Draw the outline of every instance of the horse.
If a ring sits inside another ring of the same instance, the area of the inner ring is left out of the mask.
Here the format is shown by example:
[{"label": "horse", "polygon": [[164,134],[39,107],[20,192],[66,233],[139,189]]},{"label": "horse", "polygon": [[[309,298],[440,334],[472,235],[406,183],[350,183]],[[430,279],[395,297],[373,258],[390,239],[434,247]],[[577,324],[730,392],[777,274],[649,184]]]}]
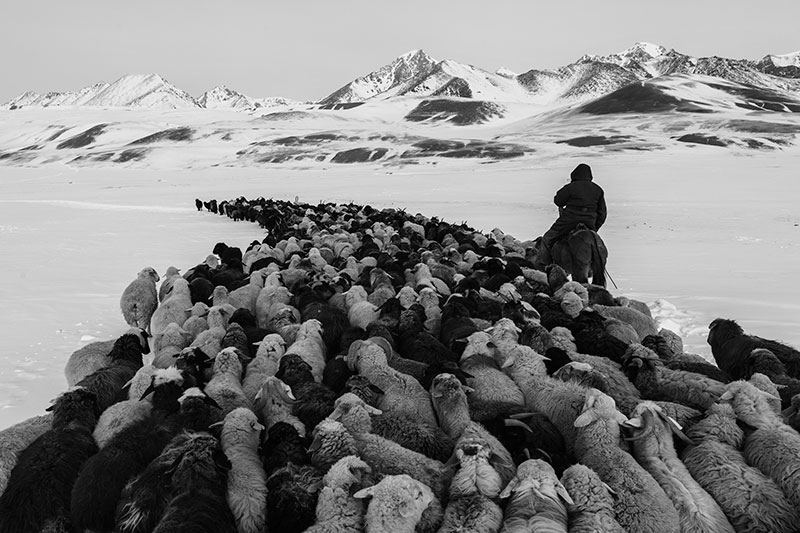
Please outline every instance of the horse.
[{"label": "horse", "polygon": [[591,275],[593,284],[605,287],[606,283],[605,271],[608,254],[607,248],[598,233],[580,223],[567,236],[560,239],[553,244],[551,252],[552,258],[549,263],[540,260],[541,237],[537,238],[534,243],[532,262],[535,268],[542,270],[549,264],[553,263],[559,265],[571,276],[573,281],[586,284]]}]

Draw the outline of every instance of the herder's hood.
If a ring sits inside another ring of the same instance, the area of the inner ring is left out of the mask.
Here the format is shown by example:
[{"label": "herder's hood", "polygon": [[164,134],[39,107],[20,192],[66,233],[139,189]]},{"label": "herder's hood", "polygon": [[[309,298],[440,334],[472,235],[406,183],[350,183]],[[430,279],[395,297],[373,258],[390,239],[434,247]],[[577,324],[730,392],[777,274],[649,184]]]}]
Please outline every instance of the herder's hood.
[{"label": "herder's hood", "polygon": [[587,164],[581,163],[571,172],[570,176],[572,181],[592,181],[593,177],[592,175],[591,168]]}]

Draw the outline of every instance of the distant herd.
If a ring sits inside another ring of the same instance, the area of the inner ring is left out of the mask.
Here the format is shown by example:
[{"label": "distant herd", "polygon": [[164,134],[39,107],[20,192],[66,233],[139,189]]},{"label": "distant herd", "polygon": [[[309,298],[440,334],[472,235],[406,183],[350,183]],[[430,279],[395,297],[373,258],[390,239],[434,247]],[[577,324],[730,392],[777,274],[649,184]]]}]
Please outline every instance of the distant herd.
[{"label": "distant herd", "polygon": [[596,285],[574,282],[555,264],[538,271],[529,260],[532,246],[496,229],[488,233],[399,209],[241,197],[224,201],[196,199],[196,210],[259,224],[265,237],[242,247],[216,242],[203,262],[157,270],[149,265],[120,285],[120,312],[130,329],[112,339],[90,343],[64,358],[66,389],[38,416],[0,430],[0,533],[47,532],[189,533],[387,532],[742,532],[787,533],[800,531],[800,351],[786,344],[745,333],[735,320],[719,317],[709,324],[708,340],[716,365],[685,350],[679,335],[658,327],[647,305]]}]

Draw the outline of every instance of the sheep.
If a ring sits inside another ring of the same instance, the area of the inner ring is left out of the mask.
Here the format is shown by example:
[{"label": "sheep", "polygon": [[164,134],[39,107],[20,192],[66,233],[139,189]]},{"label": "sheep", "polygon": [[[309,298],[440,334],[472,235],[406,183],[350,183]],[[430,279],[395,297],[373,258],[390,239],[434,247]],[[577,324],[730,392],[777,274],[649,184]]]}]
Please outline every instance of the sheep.
[{"label": "sheep", "polygon": [[267,284],[259,293],[256,299],[254,315],[256,318],[258,327],[267,328],[270,322],[270,318],[276,315],[281,308],[288,307],[291,300],[292,294],[285,286],[279,285]]},{"label": "sheep", "polygon": [[169,266],[166,271],[162,282],[158,291],[158,302],[163,302],[167,298],[170,293],[175,280],[179,277],[181,277],[180,271],[181,270],[174,266]]},{"label": "sheep", "polygon": [[241,383],[242,367],[238,352],[235,348],[226,348],[218,353],[213,365],[213,375],[204,388],[207,395],[216,401],[221,408],[220,416],[224,418],[230,412],[239,407],[246,407],[252,411],[252,404],[243,392]]},{"label": "sheep", "polygon": [[311,460],[306,449],[307,447],[306,439],[300,437],[295,428],[286,422],[277,422],[267,432],[267,437],[262,446],[262,453],[264,469],[267,476],[271,475],[274,471],[291,463],[298,466],[310,464]]},{"label": "sheep", "polygon": [[724,384],[700,374],[666,368],[653,351],[637,343],[630,345],[624,356],[625,364],[632,381],[640,391],[644,399],[673,401],[692,407],[704,410],[719,399],[725,389]]},{"label": "sheep", "polygon": [[748,465],[740,449],[744,440],[744,432],[736,423],[736,416],[730,404],[717,402],[708,409],[705,418],[686,431],[686,436],[695,443],[684,450],[680,457],[695,480],[713,497],[725,513],[736,531],[759,533],[788,533],[796,530],[796,526],[800,521],[798,511],[787,499],[774,481],[757,469]]},{"label": "sheep", "polygon": [[193,435],[187,450],[178,460],[172,475],[172,495],[160,520],[152,533],[171,533],[181,531],[188,531],[210,533],[237,533],[236,522],[226,500],[226,473],[232,466],[220,449],[217,439],[207,434],[199,433]]},{"label": "sheep", "polygon": [[190,387],[184,391],[178,400],[180,407],[180,426],[186,431],[207,431],[217,417],[214,413],[221,408],[215,401],[197,387]]},{"label": "sheep", "polygon": [[[64,372],[68,387],[74,387],[80,380],[99,369],[109,365],[111,361],[109,354],[119,337],[111,340],[92,342],[72,353],[66,363]],[[140,335],[142,338],[142,346],[148,345],[148,351],[143,353],[149,353],[149,347],[146,335],[141,328],[135,327],[125,332],[122,336],[131,334]]]},{"label": "sheep", "polygon": [[322,478],[320,473],[311,465],[298,466],[291,463],[278,469],[267,478],[267,531],[286,533],[300,533],[312,525],[314,520]]},{"label": "sheep", "polygon": [[405,413],[425,424],[436,425],[437,421],[429,394],[416,379],[395,370],[388,366],[387,355],[384,349],[373,341],[365,341],[359,340],[351,343],[347,357],[348,363],[351,368],[357,369],[359,374],[368,378],[371,383],[381,389],[384,393],[378,406],[383,412]]},{"label": "sheep", "polygon": [[207,316],[209,311],[209,306],[203,302],[195,302],[190,311],[190,315],[183,324],[182,328],[186,333],[191,342],[203,331],[207,330],[208,328]]},{"label": "sheep", "polygon": [[727,389],[720,399],[731,403],[739,422],[756,429],[745,436],[743,451],[747,463],[754,466],[773,479],[783,491],[789,501],[796,508],[800,506],[800,434],[784,424],[781,418],[772,411],[767,400],[768,395],[748,382],[736,381],[727,385]]},{"label": "sheep", "polygon": [[314,379],[310,365],[297,355],[289,354],[281,358],[276,376],[290,387],[295,399],[292,403],[291,411],[307,430],[313,428],[333,411],[336,394],[328,387],[321,383],[317,383]]},{"label": "sheep", "polygon": [[146,267],[138,273],[137,278],[124,289],[120,299],[120,307],[125,322],[132,327],[138,327],[149,332],[151,318],[159,303],[156,285],[160,278],[156,271],[151,267]]},{"label": "sheep", "polygon": [[71,491],[80,470],[87,460],[98,451],[91,433],[98,413],[95,394],[82,387],[76,387],[60,395],[48,410],[53,412],[52,426],[18,454],[16,465],[11,469],[6,487],[0,498],[0,531],[10,533],[64,529],[71,530],[69,516]]},{"label": "sheep", "polygon": [[130,381],[128,392],[128,399],[114,404],[105,409],[100,416],[94,429],[93,436],[99,448],[103,448],[112,437],[126,427],[149,416],[152,405],[149,400],[142,401],[140,399],[149,386],[156,371],[156,367],[152,365],[145,365],[139,369]]},{"label": "sheep", "polygon": [[272,333],[265,336],[262,340],[257,343],[258,347],[255,357],[247,366],[242,384],[243,391],[248,399],[253,402],[265,379],[269,376],[275,376],[279,367],[279,361],[284,355],[286,348],[286,344],[282,337],[276,333]]},{"label": "sheep", "polygon": [[616,319],[631,325],[636,332],[638,337],[638,342],[641,342],[647,335],[657,335],[656,323],[652,318],[631,307],[614,306],[610,306],[595,304],[591,308],[607,319]]},{"label": "sheep", "polygon": [[661,408],[652,402],[644,401],[635,410],[632,417],[621,425],[630,429],[632,434],[628,440],[633,442],[633,454],[636,459],[656,480],[670,498],[679,514],[682,531],[712,532],[722,532],[733,533],[734,529],[719,506],[691,475],[684,464],[678,458],[672,441],[673,433],[683,440],[688,440],[674,420],[665,415]]},{"label": "sheep", "polygon": [[477,438],[461,440],[450,463],[458,467],[453,477],[450,489],[450,496],[439,532],[443,533],[464,532],[498,532],[502,523],[502,510],[496,501],[502,489],[500,476],[491,465],[489,459],[492,452],[487,442]]},{"label": "sheep", "polygon": [[175,323],[171,323],[154,339],[153,346],[153,350],[154,356],[152,364],[159,368],[167,368],[175,365],[175,360],[182,349],[188,346],[191,341],[190,334],[182,327]]},{"label": "sheep", "polygon": [[208,329],[200,332],[196,338],[191,342],[190,347],[199,347],[208,357],[213,358],[222,350],[222,340],[226,335],[227,320],[230,316],[229,309],[224,306],[215,305],[210,308],[207,317]]},{"label": "sheep", "polygon": [[502,532],[525,531],[567,532],[567,506],[574,503],[566,489],[560,482],[551,465],[539,459],[531,459],[520,464],[516,475],[499,495],[503,499],[511,498],[506,508]]},{"label": "sheep", "polygon": [[261,269],[250,273],[248,284],[229,292],[228,297],[228,302],[232,304],[236,309],[243,308],[255,313],[256,311],[256,301],[265,284],[265,279],[269,272],[267,269]]},{"label": "sheep", "polygon": [[368,295],[366,289],[362,286],[358,285],[354,285],[347,291],[342,294],[344,294],[348,320],[351,326],[365,329],[372,322],[376,320],[380,317],[380,311],[376,305],[368,301]]},{"label": "sheep", "polygon": [[785,409],[781,413],[785,423],[800,433],[800,394],[793,396],[791,400],[790,406]]},{"label": "sheep", "polygon": [[379,410],[369,405],[361,398],[352,393],[346,393],[336,399],[334,411],[330,413],[330,419],[341,421],[351,433],[372,433],[393,441],[408,449],[418,452],[432,459],[444,461],[451,457],[454,446],[453,440],[437,426],[428,426],[402,414],[384,414]]},{"label": "sheep", "polygon": [[266,522],[265,510],[266,502],[266,476],[257,452],[260,438],[260,431],[265,428],[258,421],[254,413],[246,408],[240,407],[228,413],[225,417],[220,439],[223,451],[232,465],[227,478],[227,499],[240,533],[260,533],[264,530]]},{"label": "sheep", "polygon": [[336,462],[323,477],[323,487],[319,493],[316,511],[316,519],[314,525],[307,529],[305,533],[358,533],[363,531],[365,507],[363,499],[355,498],[353,494],[364,487],[371,470],[367,464],[355,455],[349,455]]},{"label": "sheep", "polygon": [[321,383],[326,361],[326,347],[322,337],[322,326],[319,320],[313,319],[309,319],[300,325],[295,342],[288,347],[284,355],[295,354],[299,356],[311,366],[312,374],[317,383]]},{"label": "sheep", "polygon": [[177,435],[167,444],[161,454],[150,462],[144,470],[128,482],[122,492],[116,514],[115,521],[116,525],[115,530],[119,533],[140,533],[152,531],[156,526],[161,518],[172,495],[171,479],[174,467],[193,444],[192,440],[197,437],[185,432]]},{"label": "sheep", "polygon": [[525,404],[525,399],[520,389],[509,376],[502,372],[494,357],[494,345],[489,334],[485,332],[476,332],[469,336],[459,365],[462,371],[470,375],[467,379],[467,385],[473,389],[468,396],[468,400],[472,419],[480,422],[493,418],[497,415],[524,410]]},{"label": "sheep", "polygon": [[634,458],[620,447],[620,424],[628,419],[616,409],[613,399],[597,390],[590,390],[586,395],[583,411],[574,423],[578,429],[574,446],[576,458],[583,464],[595,471],[603,482],[607,484],[616,495],[614,506],[616,519],[627,531],[648,532],[679,532],[679,515],[664,491],[652,476],[638,464]]},{"label": "sheep", "polygon": [[478,437],[485,440],[492,449],[492,465],[501,477],[503,487],[507,484],[514,475],[516,468],[509,452],[498,439],[494,436],[482,425],[470,419],[468,404],[464,388],[455,376],[445,373],[435,377],[431,386],[431,393],[432,402],[438,418],[440,426],[448,435],[456,441],[456,448],[462,440]]},{"label": "sheep", "polygon": [[172,293],[158,306],[151,317],[150,326],[150,333],[155,336],[163,331],[169,323],[175,322],[181,327],[189,316],[189,310],[193,305],[188,281],[178,278],[173,283]]},{"label": "sheep", "polygon": [[305,437],[306,427],[297,417],[292,414],[292,406],[296,401],[291,388],[278,378],[274,376],[269,376],[265,380],[255,398],[254,409],[258,416],[259,421],[263,422],[267,430],[276,423],[281,422],[287,423],[294,427],[301,437]]},{"label": "sheep", "polygon": [[654,351],[664,363],[667,368],[678,370],[683,370],[697,373],[705,375],[722,383],[727,383],[731,381],[730,377],[716,366],[698,355],[689,353],[675,353],[666,338],[660,335],[649,335],[642,340],[641,344]]},{"label": "sheep", "polygon": [[136,373],[143,365],[143,354],[149,352],[149,347],[143,333],[140,329],[141,335],[133,334],[127,334],[117,339],[109,355],[111,362],[108,366],[99,369],[79,381],[76,386],[83,386],[95,393],[97,398],[98,406],[101,412],[113,404],[122,399],[121,394],[123,387],[134,377]]},{"label": "sheep", "polygon": [[575,464],[565,470],[561,479],[562,484],[569,494],[573,502],[567,506],[569,533],[625,533],[625,531],[615,518],[613,509],[614,501],[609,487],[601,481],[597,474],[587,466],[580,464]]},{"label": "sheep", "polygon": [[781,393],[775,383],[767,376],[761,373],[754,373],[748,381],[761,391],[765,392],[769,395],[768,402],[776,414],[781,414],[782,410]]},{"label": "sheep", "polygon": [[750,377],[744,374],[746,361],[755,348],[764,348],[770,350],[785,367],[787,375],[796,379],[800,379],[800,351],[777,341],[770,340],[755,336],[746,334],[739,324],[732,320],[717,318],[710,323],[707,341],[711,347],[713,356],[717,365],[733,379],[741,379]]},{"label": "sheep", "polygon": [[180,408],[178,400],[182,393],[183,377],[175,368],[157,370],[145,395],[153,393],[153,405],[151,416],[122,430],[109,441],[104,448],[87,460],[80,471],[71,492],[70,513],[73,525],[77,529],[109,530],[113,528],[116,508],[123,489],[129,480],[144,469],[148,463],[159,455],[165,446],[179,430],[178,412]]},{"label": "sheep", "polygon": [[16,464],[19,453],[26,448],[35,440],[46,432],[51,429],[52,419],[52,412],[32,417],[4,429],[0,433],[0,495],[4,492],[11,471]]},{"label": "sheep", "polygon": [[358,491],[352,496],[357,499],[371,498],[364,519],[366,533],[382,533],[390,531],[394,533],[412,533],[419,522],[425,509],[427,509],[433,498],[430,488],[408,475],[402,474],[386,476],[375,485]]}]

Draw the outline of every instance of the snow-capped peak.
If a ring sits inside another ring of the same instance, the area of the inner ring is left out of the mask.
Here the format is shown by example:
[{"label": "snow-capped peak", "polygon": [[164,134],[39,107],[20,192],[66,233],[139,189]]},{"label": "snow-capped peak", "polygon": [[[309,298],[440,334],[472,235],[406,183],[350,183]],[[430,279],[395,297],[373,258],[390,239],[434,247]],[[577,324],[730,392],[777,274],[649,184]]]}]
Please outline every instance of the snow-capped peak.
[{"label": "snow-capped peak", "polygon": [[768,56],[774,65],[778,67],[792,67],[790,66],[800,67],[800,51],[779,55],[770,55]]},{"label": "snow-capped peak", "polygon": [[621,56],[637,56],[646,55],[652,58],[661,56],[667,53],[667,51],[664,47],[650,43],[644,42],[636,42],[633,46],[618,54]]},{"label": "snow-capped peak", "polygon": [[495,74],[507,78],[515,78],[518,74],[510,69],[504,66],[502,66],[496,70]]}]

